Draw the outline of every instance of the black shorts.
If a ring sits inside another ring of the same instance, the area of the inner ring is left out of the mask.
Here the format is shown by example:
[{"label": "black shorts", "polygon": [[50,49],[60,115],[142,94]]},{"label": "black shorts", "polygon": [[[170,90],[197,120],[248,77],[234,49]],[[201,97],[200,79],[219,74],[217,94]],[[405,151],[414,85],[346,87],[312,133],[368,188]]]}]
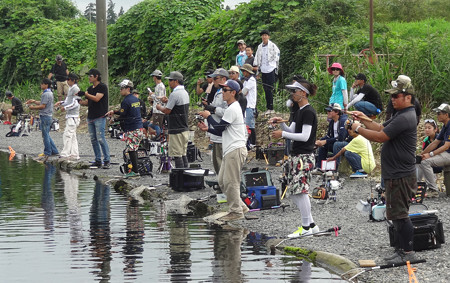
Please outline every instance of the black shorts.
[{"label": "black shorts", "polygon": [[12,115],[17,116],[17,115],[23,113],[18,111],[18,110],[13,110],[12,113]]}]

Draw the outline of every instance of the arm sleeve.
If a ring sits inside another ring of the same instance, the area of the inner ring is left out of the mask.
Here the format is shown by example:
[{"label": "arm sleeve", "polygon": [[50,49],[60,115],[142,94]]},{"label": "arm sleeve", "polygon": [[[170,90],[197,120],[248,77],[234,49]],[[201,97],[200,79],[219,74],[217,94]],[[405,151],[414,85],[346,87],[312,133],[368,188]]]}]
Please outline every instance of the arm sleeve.
[{"label": "arm sleeve", "polygon": [[293,122],[289,125],[291,126],[288,126],[284,123],[281,124],[281,127],[282,131],[289,132],[289,133],[293,133],[295,132],[295,128],[296,124],[297,123]]},{"label": "arm sleeve", "polygon": [[303,125],[302,129],[302,133],[294,133],[283,131],[282,133],[282,137],[288,139],[294,140],[295,141],[299,141],[306,142],[309,138],[311,134],[312,126],[310,125]]},{"label": "arm sleeve", "polygon": [[210,114],[207,119],[209,127],[208,130],[208,132],[218,136],[222,136],[222,132],[226,129],[229,124],[229,123],[221,119],[219,122],[216,122],[212,117]]},{"label": "arm sleeve", "polygon": [[343,89],[342,92],[343,98],[343,102],[344,104],[348,104],[348,93],[347,89]]},{"label": "arm sleeve", "polygon": [[360,101],[364,98],[365,94],[364,93],[360,93],[358,94],[354,97],[352,97],[352,99],[350,103],[348,104],[347,108],[349,108],[356,103]]}]

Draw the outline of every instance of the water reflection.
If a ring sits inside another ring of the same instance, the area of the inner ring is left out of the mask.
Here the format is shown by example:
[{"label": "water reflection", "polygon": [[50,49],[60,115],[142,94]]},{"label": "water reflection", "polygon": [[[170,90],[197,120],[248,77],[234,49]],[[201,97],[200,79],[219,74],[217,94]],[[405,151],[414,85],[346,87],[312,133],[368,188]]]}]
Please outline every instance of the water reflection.
[{"label": "water reflection", "polygon": [[55,207],[54,196],[52,190],[52,179],[56,172],[56,168],[53,165],[49,164],[45,166],[45,170],[42,189],[41,202],[41,206],[44,211],[44,229],[50,232],[48,235],[52,235],[54,231],[54,215]]},{"label": "water reflection", "polygon": [[105,185],[96,180],[90,213],[90,225],[91,247],[92,257],[98,258],[93,261],[97,262],[94,266],[92,273],[96,275],[101,282],[106,282],[110,280],[111,265],[110,267],[112,257],[111,252],[110,209],[109,205],[110,197],[110,187]]},{"label": "water reflection", "polygon": [[173,214],[171,216],[172,220],[169,227],[169,238],[170,268],[167,272],[171,274],[171,281],[182,282],[189,281],[189,277],[191,272],[191,267],[192,263],[190,259],[191,253],[191,247],[189,231],[188,227],[189,219],[181,215]]},{"label": "water reflection", "polygon": [[242,260],[241,255],[241,247],[243,240],[248,235],[248,230],[240,228],[233,228],[225,225],[222,230],[218,230],[214,238],[214,261],[212,267],[213,272],[212,279],[213,282],[243,282],[244,277],[241,271],[241,264]]},{"label": "water reflection", "polygon": [[145,233],[144,228],[144,219],[139,207],[139,201],[130,201],[127,206],[126,211],[126,233],[125,244],[123,248],[124,262],[124,266],[123,270],[126,277],[133,279],[137,277],[137,273],[143,272],[138,268],[142,268],[143,260],[142,254],[144,250],[144,237]]},{"label": "water reflection", "polygon": [[[67,207],[67,216],[69,221],[70,237],[70,243],[76,245],[74,244],[83,243],[82,220],[80,205],[78,200],[79,182],[78,177],[69,174],[65,172],[60,172],[62,180],[64,184],[64,194]],[[77,252],[74,249],[73,252]]]}]

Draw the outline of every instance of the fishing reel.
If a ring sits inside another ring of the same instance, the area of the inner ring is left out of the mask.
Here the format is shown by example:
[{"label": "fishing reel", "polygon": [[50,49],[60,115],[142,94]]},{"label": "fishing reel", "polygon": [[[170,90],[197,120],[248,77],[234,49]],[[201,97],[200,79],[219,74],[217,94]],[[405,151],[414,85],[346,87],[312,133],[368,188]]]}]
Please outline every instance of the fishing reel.
[{"label": "fishing reel", "polygon": [[345,123],[345,126],[347,130],[352,130],[352,126],[354,122],[352,119],[347,119]]},{"label": "fishing reel", "polygon": [[197,114],[199,113],[195,114],[195,118],[197,122],[204,122],[205,119],[199,114]]}]

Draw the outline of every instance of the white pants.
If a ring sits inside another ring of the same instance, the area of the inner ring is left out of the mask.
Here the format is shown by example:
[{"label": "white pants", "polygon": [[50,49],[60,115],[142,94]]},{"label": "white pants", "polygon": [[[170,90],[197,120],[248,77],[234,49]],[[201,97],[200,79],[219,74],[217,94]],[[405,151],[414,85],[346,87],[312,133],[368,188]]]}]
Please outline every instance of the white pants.
[{"label": "white pants", "polygon": [[64,147],[60,154],[60,156],[65,157],[69,157],[77,159],[79,159],[79,154],[77,138],[76,133],[77,127],[78,127],[80,123],[80,119],[81,118],[77,117],[66,118],[66,123],[65,130],[63,136],[63,141]]}]

